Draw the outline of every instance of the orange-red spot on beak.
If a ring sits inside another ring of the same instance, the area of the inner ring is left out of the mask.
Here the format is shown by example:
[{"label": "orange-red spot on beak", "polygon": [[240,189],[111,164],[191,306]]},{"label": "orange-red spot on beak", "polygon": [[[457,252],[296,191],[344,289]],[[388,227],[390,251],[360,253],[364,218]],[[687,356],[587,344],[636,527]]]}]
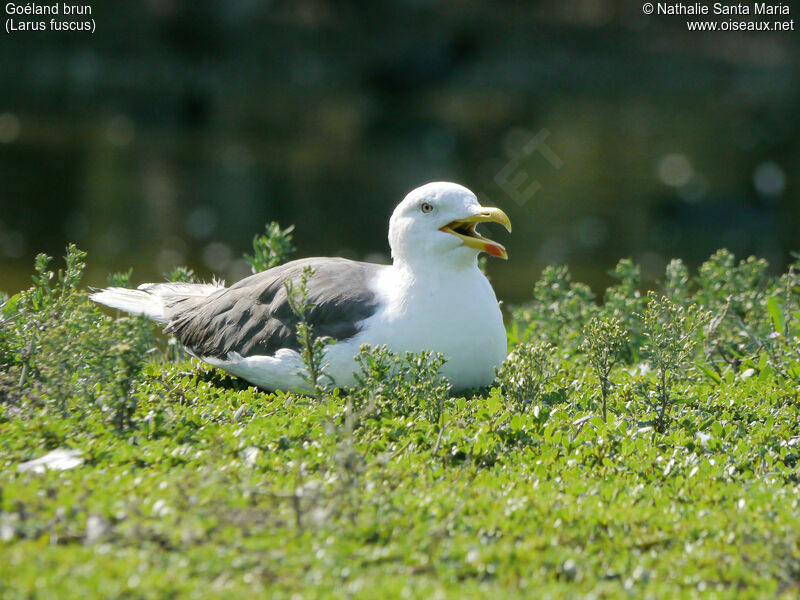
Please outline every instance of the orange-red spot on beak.
[{"label": "orange-red spot on beak", "polygon": [[500,258],[505,258],[506,253],[505,253],[503,248],[497,245],[489,243],[485,245],[486,252],[492,256]]}]

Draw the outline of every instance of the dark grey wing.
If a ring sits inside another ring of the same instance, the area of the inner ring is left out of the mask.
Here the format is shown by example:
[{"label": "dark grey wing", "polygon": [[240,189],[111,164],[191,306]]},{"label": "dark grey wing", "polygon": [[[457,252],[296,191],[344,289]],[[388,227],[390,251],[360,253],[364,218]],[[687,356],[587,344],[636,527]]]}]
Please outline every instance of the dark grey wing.
[{"label": "dark grey wing", "polygon": [[272,356],[281,348],[299,349],[296,334],[298,319],[289,304],[284,282],[289,279],[297,290],[304,267],[311,267],[314,272],[307,282],[307,303],[313,305],[307,316],[315,337],[327,336],[341,341],[358,334],[358,323],[372,315],[377,309],[378,301],[369,283],[386,266],[352,261],[340,258],[310,258],[291,262],[248,277],[228,288],[221,289],[204,298],[192,297],[176,299],[165,308],[168,325],[166,331],[176,336],[180,342],[199,356],[225,357],[230,351],[246,356],[261,355]]}]

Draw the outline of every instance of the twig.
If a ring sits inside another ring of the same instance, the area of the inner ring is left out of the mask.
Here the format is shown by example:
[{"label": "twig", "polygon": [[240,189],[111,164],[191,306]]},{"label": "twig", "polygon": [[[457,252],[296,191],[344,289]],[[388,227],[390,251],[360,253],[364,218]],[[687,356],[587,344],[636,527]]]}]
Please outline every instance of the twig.
[{"label": "twig", "polygon": [[433,451],[433,457],[436,458],[437,456],[444,429],[444,423],[442,423]]}]

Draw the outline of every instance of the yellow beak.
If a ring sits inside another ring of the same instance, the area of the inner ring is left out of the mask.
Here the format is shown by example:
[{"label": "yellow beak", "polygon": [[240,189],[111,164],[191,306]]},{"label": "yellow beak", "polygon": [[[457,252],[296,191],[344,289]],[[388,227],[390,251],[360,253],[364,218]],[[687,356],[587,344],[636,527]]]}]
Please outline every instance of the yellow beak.
[{"label": "yellow beak", "polygon": [[476,232],[477,224],[485,222],[494,222],[503,225],[508,232],[512,231],[510,219],[501,209],[493,207],[481,207],[480,212],[465,218],[454,220],[439,230],[451,234],[461,239],[464,245],[486,252],[490,255],[504,259],[508,258],[506,250],[501,244],[482,236]]}]

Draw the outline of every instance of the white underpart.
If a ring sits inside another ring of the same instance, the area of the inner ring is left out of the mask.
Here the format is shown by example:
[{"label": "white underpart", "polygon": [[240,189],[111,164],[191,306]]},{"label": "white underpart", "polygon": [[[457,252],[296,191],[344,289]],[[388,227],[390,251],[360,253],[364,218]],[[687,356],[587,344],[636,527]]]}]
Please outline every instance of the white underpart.
[{"label": "white underpart", "polygon": [[279,349],[274,356],[265,356],[259,355],[244,357],[235,352],[229,353],[226,359],[211,357],[198,357],[212,366],[218,367],[261,388],[269,390],[284,390],[291,391],[298,390],[308,392],[312,391],[303,376],[305,367],[299,353],[290,349]]}]

